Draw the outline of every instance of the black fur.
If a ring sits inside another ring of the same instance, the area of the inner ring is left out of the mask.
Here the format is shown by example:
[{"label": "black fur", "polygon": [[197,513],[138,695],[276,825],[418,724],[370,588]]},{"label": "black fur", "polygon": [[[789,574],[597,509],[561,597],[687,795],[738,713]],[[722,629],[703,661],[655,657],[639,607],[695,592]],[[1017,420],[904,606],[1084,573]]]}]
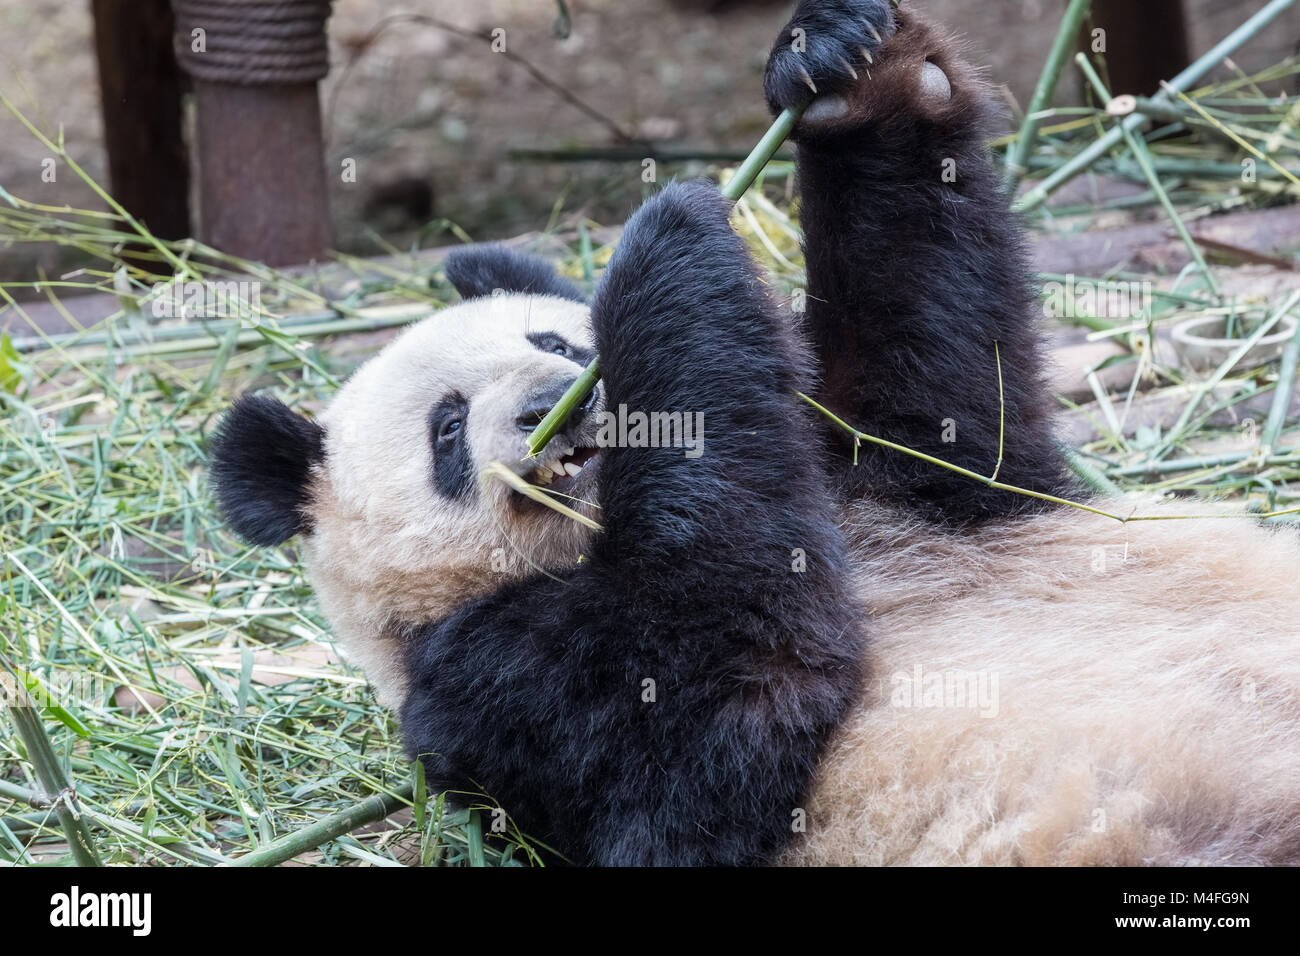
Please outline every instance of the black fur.
[{"label": "black fur", "polygon": [[[666,188],[632,217],[595,297],[593,316],[609,403],[634,409],[703,411],[706,453],[693,461],[674,448],[604,449],[598,479],[605,532],[595,538],[587,559],[557,580],[543,575],[512,585],[424,628],[408,643],[411,684],[401,717],[407,748],[424,761],[431,789],[483,791],[500,802],[521,828],[581,864],[744,864],[768,861],[786,843],[825,743],[858,693],[861,613],[847,584],[847,560],[821,473],[807,451],[810,416],[791,394],[809,372],[806,358],[774,310],[743,243],[727,225],[727,206],[710,185],[679,185]],[[644,701],[647,679],[655,682],[655,702]],[[796,572],[797,548],[806,556],[806,570]]]},{"label": "black fur", "polygon": [[[990,476],[997,464],[999,437],[998,345],[1005,391],[1005,456],[998,479],[1042,492],[1074,494],[1053,434],[1028,260],[1019,227],[987,152],[989,101],[977,78],[935,31],[907,11],[893,12],[886,0],[803,0],[775,45],[764,81],[771,109],[805,104],[813,95],[799,71],[806,70],[821,95],[841,94],[850,104],[847,118],[815,126],[801,123],[795,133],[808,278],[806,327],[823,373],[815,398],[864,431]],[[889,449],[863,444],[858,467],[852,467],[852,440],[844,431],[825,425],[841,495],[892,498],[938,520],[964,522],[1045,507],[1034,499],[994,489]],[[936,103],[920,96],[919,72],[926,59],[942,68],[952,85],[952,100]],[[800,54],[789,46],[795,27],[806,31],[806,50]],[[952,160],[957,181],[944,182],[946,160]],[[876,63],[866,64],[864,46]],[[868,25],[884,39],[877,44]],[[844,63],[860,75],[855,82]]]},{"label": "black fur", "polygon": [[221,511],[230,527],[249,544],[271,547],[309,529],[309,479],[311,466],[324,456],[324,430],[319,424],[295,413],[278,400],[249,393],[239,398],[221,421],[210,442],[210,472]]},{"label": "black fur", "polygon": [[557,274],[553,265],[541,258],[511,250],[500,244],[484,244],[458,248],[449,254],[445,262],[445,272],[449,281],[465,299],[492,295],[495,290],[549,295],[581,302],[587,301],[574,283]]},{"label": "black fur", "polygon": [[[938,521],[963,523],[1036,507],[896,452],[866,446],[855,468],[848,438],[827,426],[828,454],[811,454],[809,415],[790,398],[813,374],[769,303],[715,193],[700,187],[669,187],[633,217],[594,300],[593,315],[610,407],[705,410],[707,456],[695,463],[668,449],[607,449],[599,472],[603,523],[587,561],[558,581],[540,576],[468,605],[410,642],[411,689],[401,717],[409,748],[423,759],[433,786],[483,791],[500,800],[522,828],[582,863],[748,863],[768,861],[785,843],[825,741],[856,699],[861,621],[821,469],[827,467],[841,496],[895,498]],[[765,86],[773,109],[807,103],[806,70],[821,95],[842,93],[851,107],[842,119],[796,130],[811,301],[805,329],[822,367],[816,395],[858,427],[987,474],[996,466],[1000,414],[994,342],[1001,350],[1007,441],[999,478],[1046,492],[1070,489],[1051,431],[1025,254],[999,183],[984,152],[986,100],[970,72],[927,27],[879,0],[806,0],[774,48]],[[948,102],[923,99],[918,79],[926,58],[942,67],[954,90]],[[804,548],[811,562],[803,575],[789,570],[792,549]],[[659,701],[642,703],[640,680],[658,681]],[[788,45],[795,26],[805,30],[808,49],[796,54]],[[942,441],[947,418],[955,420],[957,442]],[[945,159],[956,161],[956,182],[942,179]]]},{"label": "black fur", "polygon": [[[429,417],[429,438],[432,457],[433,481],[440,494],[450,499],[463,499],[468,497],[475,487],[467,430],[468,402],[459,392],[452,392],[442,398],[431,411]],[[447,426],[453,422],[459,422],[459,429],[449,432]]]},{"label": "black fur", "polygon": [[[792,397],[801,387],[862,429],[988,474],[996,464],[1000,416],[994,343],[1000,347],[1005,392],[1006,451],[999,478],[1042,491],[1072,491],[1053,437],[1025,253],[999,182],[985,155],[986,98],[968,68],[923,23],[880,0],[804,0],[773,50],[765,86],[772,109],[808,102],[805,69],[822,95],[841,93],[851,106],[845,118],[796,129],[809,281],[806,335],[820,367],[820,379],[790,323],[778,317],[742,241],[727,226],[725,205],[710,186],[670,186],[633,216],[597,292],[592,312],[609,408],[705,413],[705,454],[694,460],[671,448],[605,448],[597,461],[603,530],[582,563],[558,576],[524,579],[415,629],[407,643],[409,692],[400,714],[407,748],[424,762],[431,788],[485,793],[501,803],[521,829],[579,863],[745,864],[770,861],[785,844],[827,741],[857,699],[863,621],[833,509],[846,496],[894,499],[939,522],[966,523],[1042,506],[891,451],[864,444],[861,465],[852,466],[850,440]],[[250,479],[263,466],[257,447],[301,455],[298,479],[272,482],[277,507],[264,509],[299,527],[310,441],[282,442],[266,424],[277,417],[237,405],[215,469],[225,505],[245,537],[279,540],[291,525],[236,512],[266,492]],[[456,251],[447,262],[447,274],[466,297],[503,289],[582,297],[543,262],[489,246]],[[941,67],[953,85],[951,101],[925,100],[917,81],[926,58]],[[793,27],[805,29],[809,47],[798,55],[788,47]],[[945,418],[956,423],[956,443],[943,442]],[[944,160],[955,160],[956,182],[943,182]],[[655,702],[643,700],[646,679],[655,681]],[[825,428],[825,447],[808,438]]]},{"label": "black fur", "polygon": [[528,340],[541,351],[562,355],[585,367],[595,356],[595,351],[571,343],[556,333],[550,332],[532,332],[527,335]]}]

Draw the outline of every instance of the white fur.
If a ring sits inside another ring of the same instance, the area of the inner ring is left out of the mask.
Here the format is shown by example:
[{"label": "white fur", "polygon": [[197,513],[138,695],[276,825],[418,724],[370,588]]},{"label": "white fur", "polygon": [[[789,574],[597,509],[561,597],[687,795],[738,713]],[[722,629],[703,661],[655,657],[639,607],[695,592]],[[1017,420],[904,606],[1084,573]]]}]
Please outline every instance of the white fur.
[{"label": "white fur", "polygon": [[[862,706],[844,726],[825,761],[809,805],[809,833],[785,857],[788,863],[1300,863],[1300,546],[1293,528],[1270,530],[1245,519],[1121,523],[1072,510],[955,535],[869,503],[859,503],[842,516],[871,608],[868,681]],[[437,494],[429,476],[428,411],[451,388],[472,401],[468,429],[476,468],[494,459],[526,471],[524,437],[512,425],[516,398],[548,376],[573,373],[572,363],[540,352],[524,338],[527,331],[557,331],[576,344],[590,345],[586,307],[549,297],[500,296],[448,308],[406,332],[348,381],[326,413],[327,459],[314,478],[314,532],[307,541],[309,574],[345,652],[364,668],[387,704],[401,700],[395,624],[435,618],[536,568],[571,565],[589,537],[579,525],[549,512],[519,516],[498,484],[465,501],[449,502]],[[900,706],[899,694],[919,667],[923,676],[962,673],[997,689],[995,706]],[[1153,512],[1149,502],[1120,502],[1110,510]],[[1165,510],[1209,512],[1209,505],[1182,502]]]},{"label": "white fur", "polygon": [[398,706],[403,693],[397,627],[441,618],[457,606],[535,568],[572,564],[589,535],[578,525],[549,511],[515,512],[508,504],[510,493],[498,482],[486,484],[478,495],[451,503],[439,494],[432,483],[428,417],[433,406],[453,389],[471,402],[466,430],[476,471],[497,460],[522,474],[536,465],[527,463],[526,435],[513,425],[519,399],[541,383],[574,378],[579,370],[569,359],[539,351],[525,336],[530,332],[557,332],[575,346],[592,347],[587,306],[550,296],[503,295],[471,300],[441,311],[408,329],[349,378],[321,418],[326,430],[326,460],[313,474],[313,531],[305,541],[307,572],[344,654],[366,672],[384,704]]},{"label": "white fur", "polygon": [[[868,681],[863,706],[843,729],[824,763],[809,809],[808,836],[787,854],[786,862],[806,864],[1215,864],[1300,863],[1300,546],[1293,528],[1264,529],[1250,519],[1120,523],[1074,510],[959,535],[946,534],[864,503],[847,514],[863,591],[871,601]],[[919,665],[922,675],[973,673],[997,688],[996,706],[917,706],[906,698]],[[1195,501],[1164,505],[1129,501],[1110,503],[1113,513],[1207,513],[1217,509]]]}]

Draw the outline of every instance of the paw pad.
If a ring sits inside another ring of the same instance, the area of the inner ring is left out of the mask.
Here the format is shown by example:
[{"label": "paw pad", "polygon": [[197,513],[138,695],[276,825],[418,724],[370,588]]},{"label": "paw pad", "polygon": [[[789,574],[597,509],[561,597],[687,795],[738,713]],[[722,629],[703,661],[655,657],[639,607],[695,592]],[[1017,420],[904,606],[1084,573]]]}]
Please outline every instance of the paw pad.
[{"label": "paw pad", "polygon": [[926,61],[921,69],[920,87],[923,97],[934,102],[948,102],[952,96],[952,89],[951,84],[945,72],[933,62]]}]

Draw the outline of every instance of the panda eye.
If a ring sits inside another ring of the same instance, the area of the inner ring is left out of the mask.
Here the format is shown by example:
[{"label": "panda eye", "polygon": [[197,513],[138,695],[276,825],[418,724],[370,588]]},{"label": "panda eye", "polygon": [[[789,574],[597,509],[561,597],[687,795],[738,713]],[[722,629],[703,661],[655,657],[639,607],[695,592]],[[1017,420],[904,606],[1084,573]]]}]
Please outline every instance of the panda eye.
[{"label": "panda eye", "polygon": [[570,343],[556,333],[533,333],[528,335],[528,339],[535,347],[541,351],[567,358],[577,361],[578,351]]},{"label": "panda eye", "polygon": [[430,411],[428,421],[428,433],[430,442],[435,446],[454,445],[466,428],[469,406],[467,400],[458,392],[453,391],[444,396]]}]

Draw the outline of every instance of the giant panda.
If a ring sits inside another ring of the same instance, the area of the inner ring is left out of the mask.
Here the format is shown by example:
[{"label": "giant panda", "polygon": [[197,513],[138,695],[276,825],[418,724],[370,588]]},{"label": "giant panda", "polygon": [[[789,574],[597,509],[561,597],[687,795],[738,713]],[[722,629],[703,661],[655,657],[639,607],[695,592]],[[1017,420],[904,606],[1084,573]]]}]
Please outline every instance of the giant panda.
[{"label": "giant panda", "polygon": [[[1122,523],[1050,500],[1081,499],[1055,439],[1024,243],[985,151],[990,98],[949,41],[920,18],[880,0],[803,0],[777,41],[764,80],[771,109],[809,105],[794,133],[808,275],[806,313],[781,309],[728,220],[728,205],[706,184],[671,184],[634,213],[590,303],[542,261],[496,247],[469,247],[447,259],[447,275],[465,299],[410,328],[358,371],[315,422],[262,395],[239,399],[212,438],[212,472],[220,504],[236,533],[262,546],[300,535],[310,578],[343,649],[364,667],[434,787],[496,800],[518,827],[569,862],[584,864],[1234,864],[1300,862],[1300,544],[1294,530],[1240,518]],[[599,447],[596,422],[619,408],[703,414],[700,455],[668,447]],[[597,350],[604,382],[536,462],[527,458],[526,436]],[[1000,491],[891,449],[862,443],[795,396],[800,389],[854,427],[1040,495]],[[496,461],[600,524],[595,532],[483,474]],[[1112,514],[1159,514],[1156,501],[1092,501]]]}]

